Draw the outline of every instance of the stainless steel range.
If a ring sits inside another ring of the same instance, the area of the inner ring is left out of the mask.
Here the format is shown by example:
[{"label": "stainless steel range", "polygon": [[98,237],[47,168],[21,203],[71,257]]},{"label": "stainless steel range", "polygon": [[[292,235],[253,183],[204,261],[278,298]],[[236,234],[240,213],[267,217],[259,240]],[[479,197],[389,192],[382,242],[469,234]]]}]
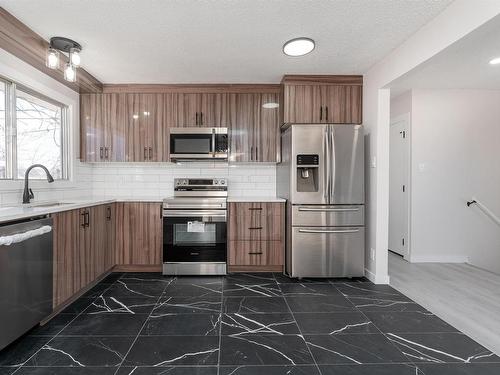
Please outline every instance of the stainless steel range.
[{"label": "stainless steel range", "polygon": [[227,178],[203,178],[195,179],[181,178],[174,180],[174,196],[164,200],[163,207],[163,275],[226,275],[227,243]]}]

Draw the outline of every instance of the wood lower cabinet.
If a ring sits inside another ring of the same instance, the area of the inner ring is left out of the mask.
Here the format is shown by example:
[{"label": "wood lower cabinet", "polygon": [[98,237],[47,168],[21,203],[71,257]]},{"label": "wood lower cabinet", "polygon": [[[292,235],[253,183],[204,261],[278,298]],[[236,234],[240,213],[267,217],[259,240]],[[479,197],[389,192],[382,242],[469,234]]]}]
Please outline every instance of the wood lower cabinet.
[{"label": "wood lower cabinet", "polygon": [[282,102],[281,123],[289,124],[300,123],[312,123],[360,124],[362,120],[362,76],[292,76],[284,76],[282,83]]},{"label": "wood lower cabinet", "polygon": [[274,271],[281,272],[284,264],[284,203],[264,203],[260,202],[242,203],[235,203],[233,202],[229,204],[229,228],[228,243],[229,251],[228,257],[229,271],[232,272],[245,271],[243,272]]},{"label": "wood lower cabinet", "polygon": [[126,270],[133,268],[128,266],[150,266],[143,269],[161,270],[163,239],[163,223],[161,215],[161,203],[155,203],[122,202],[124,203],[116,203],[116,233],[115,260],[117,265]]}]

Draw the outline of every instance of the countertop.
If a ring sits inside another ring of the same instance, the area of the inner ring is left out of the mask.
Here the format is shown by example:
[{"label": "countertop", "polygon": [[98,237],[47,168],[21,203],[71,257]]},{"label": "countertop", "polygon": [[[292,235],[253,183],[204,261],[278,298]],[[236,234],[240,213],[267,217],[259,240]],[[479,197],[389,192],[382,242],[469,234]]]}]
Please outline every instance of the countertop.
[{"label": "countertop", "polygon": [[273,197],[251,196],[247,196],[243,197],[228,197],[227,201],[230,202],[275,202],[279,203],[286,202],[286,200],[282,198],[277,197]]},{"label": "countertop", "polygon": [[[42,206],[52,202],[35,202],[30,206],[25,206],[21,204],[16,204],[0,206],[0,223],[4,223],[24,219],[31,217],[41,216],[54,213],[87,207],[118,202],[144,202],[161,203],[164,199],[144,197],[127,197],[123,198],[100,198],[60,200],[61,205],[47,206]],[[254,197],[250,196],[248,197],[228,197],[228,202],[284,202],[287,200],[277,197],[262,197],[258,196]]]}]

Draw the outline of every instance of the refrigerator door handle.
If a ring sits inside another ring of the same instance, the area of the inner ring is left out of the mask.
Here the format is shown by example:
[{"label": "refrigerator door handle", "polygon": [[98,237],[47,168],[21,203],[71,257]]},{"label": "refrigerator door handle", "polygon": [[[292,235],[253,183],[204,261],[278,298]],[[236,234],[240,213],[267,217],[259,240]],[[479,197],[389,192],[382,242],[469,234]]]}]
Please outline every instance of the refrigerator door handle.
[{"label": "refrigerator door handle", "polygon": [[303,229],[299,229],[298,232],[301,233],[317,233],[336,234],[351,233],[355,233],[359,232],[359,229],[355,229],[335,230],[329,230]]},{"label": "refrigerator door handle", "polygon": [[299,206],[298,211],[315,212],[355,212],[359,211],[359,208],[312,208],[300,207]]},{"label": "refrigerator door handle", "polygon": [[329,141],[329,127],[325,127],[324,136],[324,153],[325,157],[324,178],[324,196],[325,200],[329,203],[329,198],[330,192],[329,194],[330,186],[330,161],[329,148],[330,150]]},{"label": "refrigerator door handle", "polygon": [[334,130],[330,128],[330,147],[331,157],[330,164],[331,162],[331,167],[330,190],[329,201],[331,204],[334,200],[335,189],[336,175],[336,160],[335,143],[335,139]]}]

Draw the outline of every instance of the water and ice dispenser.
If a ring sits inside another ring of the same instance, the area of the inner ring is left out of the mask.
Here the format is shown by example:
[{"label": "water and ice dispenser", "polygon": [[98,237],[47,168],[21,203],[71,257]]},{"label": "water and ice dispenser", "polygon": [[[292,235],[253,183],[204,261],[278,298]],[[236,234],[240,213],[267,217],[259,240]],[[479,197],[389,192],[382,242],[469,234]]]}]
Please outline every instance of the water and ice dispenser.
[{"label": "water and ice dispenser", "polygon": [[318,192],[319,188],[319,154],[297,154],[296,165],[297,170],[296,177],[296,188],[297,192]]}]

